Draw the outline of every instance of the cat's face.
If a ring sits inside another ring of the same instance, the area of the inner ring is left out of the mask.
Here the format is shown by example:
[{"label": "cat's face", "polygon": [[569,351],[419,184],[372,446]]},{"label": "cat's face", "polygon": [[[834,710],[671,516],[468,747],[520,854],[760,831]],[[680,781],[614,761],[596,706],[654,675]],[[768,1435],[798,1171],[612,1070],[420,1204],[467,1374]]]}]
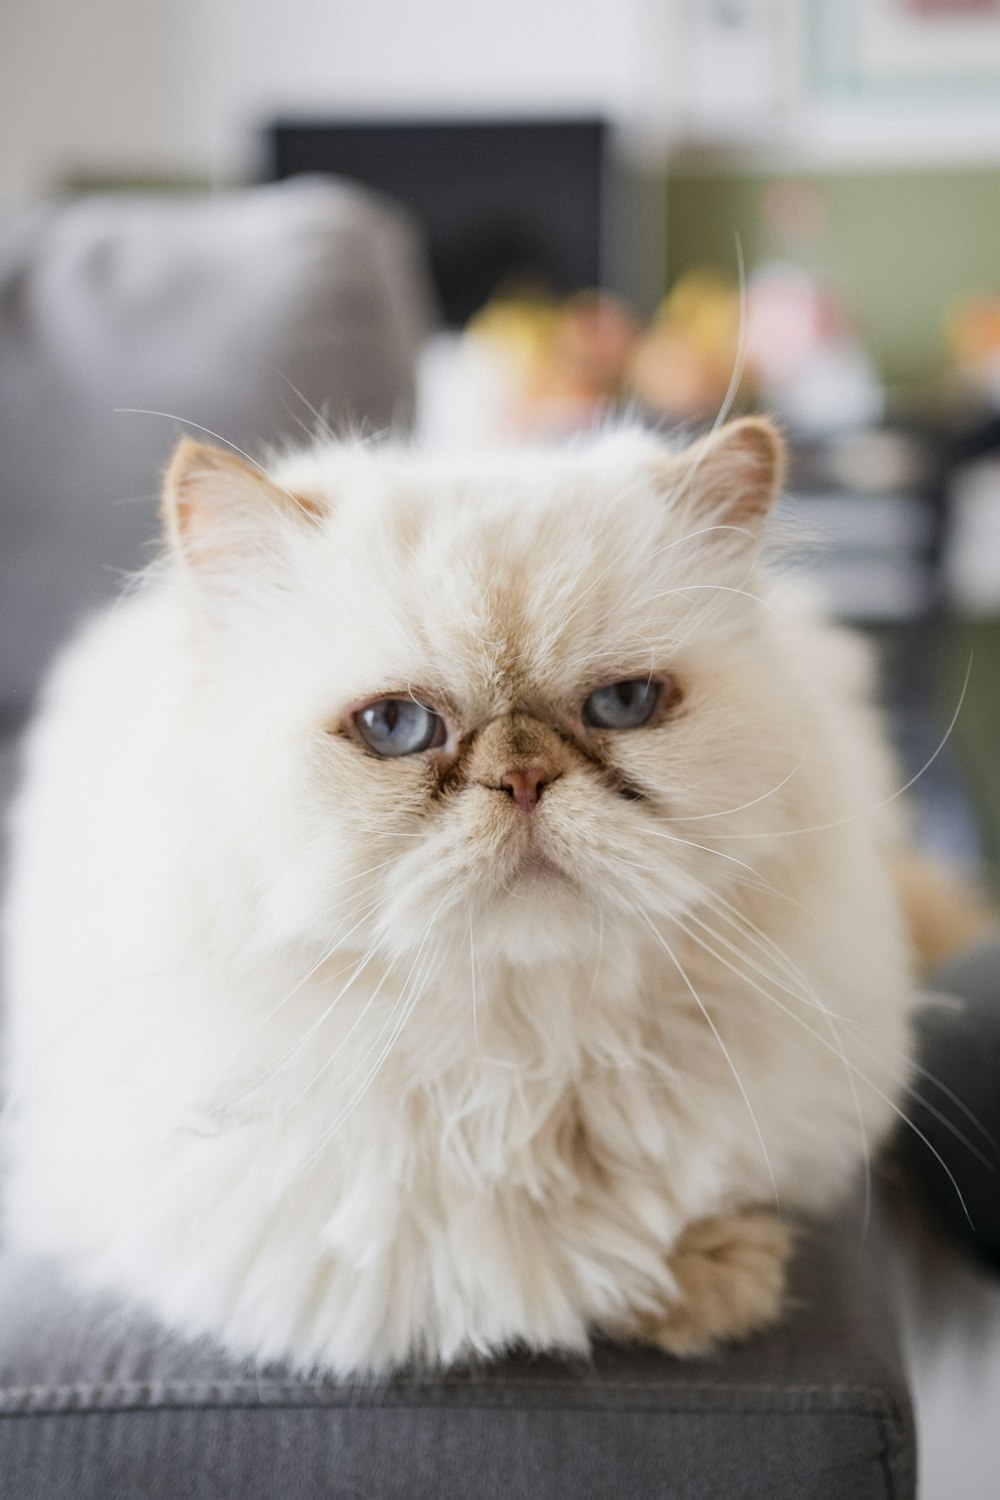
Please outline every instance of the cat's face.
[{"label": "cat's face", "polygon": [[638,434],[618,434],[587,449],[443,466],[394,450],[326,449],[283,463],[278,486],[218,452],[189,444],[179,451],[166,486],[168,524],[189,578],[213,745],[227,768],[233,818],[253,819],[254,877],[287,927],[323,933],[350,917],[391,951],[416,953],[429,935],[479,943],[525,963],[572,950],[597,920],[642,923],[690,905],[700,883],[716,889],[748,874],[748,846],[706,843],[703,816],[727,815],[727,833],[754,827],[729,812],[768,793],[789,770],[787,699],[767,654],[766,605],[755,596],[757,534],[780,477],[781,447],[767,425],[743,422],[696,449],[673,456]]}]

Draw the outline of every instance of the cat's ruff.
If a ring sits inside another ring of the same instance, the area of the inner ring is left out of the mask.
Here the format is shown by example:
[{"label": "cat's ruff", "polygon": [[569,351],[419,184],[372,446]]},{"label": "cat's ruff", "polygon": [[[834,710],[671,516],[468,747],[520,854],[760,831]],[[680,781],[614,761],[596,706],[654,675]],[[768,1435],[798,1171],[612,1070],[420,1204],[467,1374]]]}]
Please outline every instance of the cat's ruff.
[{"label": "cat's ruff", "polygon": [[[7,1230],[19,1244],[57,1257],[79,1283],[140,1299],[171,1325],[247,1353],[347,1373],[496,1352],[512,1344],[583,1349],[592,1331],[653,1338],[682,1353],[752,1331],[779,1311],[787,1243],[773,1210],[829,1210],[886,1132],[907,1070],[912,989],[901,925],[885,868],[893,784],[859,644],[785,604],[757,555],[762,524],[780,477],[780,443],[766,423],[744,421],[679,454],[635,431],[562,450],[446,462],[390,446],[330,445],[275,462],[267,476],[210,447],[184,443],[166,480],[169,558],[136,592],[92,623],[61,659],[30,737],[6,917],[10,1000]],[[404,722],[420,753],[381,755],[406,695],[418,706]]]}]

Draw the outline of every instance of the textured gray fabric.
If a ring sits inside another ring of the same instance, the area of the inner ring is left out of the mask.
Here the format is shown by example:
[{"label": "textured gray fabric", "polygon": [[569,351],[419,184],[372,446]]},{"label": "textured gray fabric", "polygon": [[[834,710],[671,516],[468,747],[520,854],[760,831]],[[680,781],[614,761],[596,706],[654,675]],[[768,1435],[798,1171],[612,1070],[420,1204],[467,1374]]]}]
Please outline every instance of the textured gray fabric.
[{"label": "textured gray fabric", "polygon": [[23,1500],[157,1500],[166,1497],[207,1500],[447,1500],[637,1500],[694,1497],[716,1500],[870,1500],[911,1491],[891,1488],[879,1423],[866,1413],[786,1416],[782,1411],[716,1414],[541,1407],[518,1411],[402,1409],[390,1405],[377,1409],[159,1411],[146,1420],[141,1445],[136,1440],[140,1420],[133,1414],[86,1414],[6,1425],[0,1456],[8,1495]]},{"label": "textured gray fabric", "polygon": [[45,1267],[10,1255],[0,1258],[0,1492],[28,1500],[239,1496],[243,1500],[312,1500],[330,1496],[386,1500],[497,1500],[549,1496],[634,1500],[661,1495],[686,1500],[863,1500],[914,1495],[913,1449],[908,1402],[872,1240],[863,1243],[856,1215],[838,1225],[805,1231],[797,1260],[792,1312],[781,1329],[713,1360],[683,1363],[641,1348],[601,1347],[591,1362],[517,1358],[440,1378],[408,1376],[376,1385],[345,1385],[236,1364],[206,1346],[187,1346],[112,1303],[76,1300]]},{"label": "textured gray fabric", "polygon": [[299,178],[266,188],[207,199],[103,197],[0,214],[0,721],[23,712],[47,656],[82,610],[119,588],[121,573],[149,560],[159,472],[182,425],[162,417],[116,413],[116,408],[150,408],[214,430],[235,446],[253,451],[316,427],[309,406],[324,409],[334,423],[404,424],[412,412],[415,353],[429,321],[426,285],[414,231],[395,208],[351,185]]}]

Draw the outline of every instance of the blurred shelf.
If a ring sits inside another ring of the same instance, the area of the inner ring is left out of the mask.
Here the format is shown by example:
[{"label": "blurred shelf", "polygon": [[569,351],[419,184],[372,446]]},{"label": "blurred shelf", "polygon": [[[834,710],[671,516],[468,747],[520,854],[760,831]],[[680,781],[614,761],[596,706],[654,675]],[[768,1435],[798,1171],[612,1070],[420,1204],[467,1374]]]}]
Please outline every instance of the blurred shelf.
[{"label": "blurred shelf", "polygon": [[935,598],[933,576],[928,560],[935,533],[933,509],[923,498],[907,494],[867,495],[849,491],[828,491],[820,493],[792,493],[778,510],[794,550],[793,575],[806,583],[823,608],[842,620],[877,624],[906,623],[925,616]]}]

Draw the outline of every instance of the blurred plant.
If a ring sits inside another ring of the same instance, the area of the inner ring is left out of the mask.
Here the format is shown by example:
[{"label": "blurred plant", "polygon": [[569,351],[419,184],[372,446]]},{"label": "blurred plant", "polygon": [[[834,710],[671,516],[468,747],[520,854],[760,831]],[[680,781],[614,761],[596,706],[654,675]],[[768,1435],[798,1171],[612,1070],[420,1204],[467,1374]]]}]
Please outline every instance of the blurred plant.
[{"label": "blurred plant", "polygon": [[960,387],[981,401],[985,399],[992,407],[1000,407],[1000,294],[977,294],[963,297],[953,303],[946,314],[945,329],[946,343]]},{"label": "blurred plant", "polygon": [[817,277],[794,265],[770,262],[753,273],[748,290],[746,341],[748,364],[762,399],[794,429],[811,436],[821,436],[875,424],[883,414],[885,392],[844,301]]},{"label": "blurred plant", "polygon": [[605,292],[584,291],[562,301],[543,295],[500,295],[491,300],[469,323],[466,336],[489,349],[506,377],[508,388],[506,424],[516,435],[572,430],[592,424],[622,399],[624,375],[641,330],[625,303]]},{"label": "blurred plant", "polygon": [[630,391],[650,411],[673,420],[697,420],[715,412],[722,403],[734,373],[739,352],[740,324],[739,293],[734,283],[710,270],[695,270],[681,277],[659,308],[652,325],[639,344],[627,374]]},{"label": "blurred plant", "polygon": [[662,421],[696,423],[713,419],[733,384],[736,401],[763,401],[794,429],[818,435],[876,423],[882,413],[884,392],[844,302],[817,278],[794,264],[771,263],[754,272],[747,290],[745,327],[741,328],[741,299],[735,282],[710,269],[696,269],[679,278],[644,332],[629,307],[611,294],[589,290],[561,301],[541,292],[498,294],[469,322],[465,339],[490,358],[494,385],[505,393],[494,414],[497,436],[524,436],[570,431],[592,425],[623,404],[631,404]]}]

